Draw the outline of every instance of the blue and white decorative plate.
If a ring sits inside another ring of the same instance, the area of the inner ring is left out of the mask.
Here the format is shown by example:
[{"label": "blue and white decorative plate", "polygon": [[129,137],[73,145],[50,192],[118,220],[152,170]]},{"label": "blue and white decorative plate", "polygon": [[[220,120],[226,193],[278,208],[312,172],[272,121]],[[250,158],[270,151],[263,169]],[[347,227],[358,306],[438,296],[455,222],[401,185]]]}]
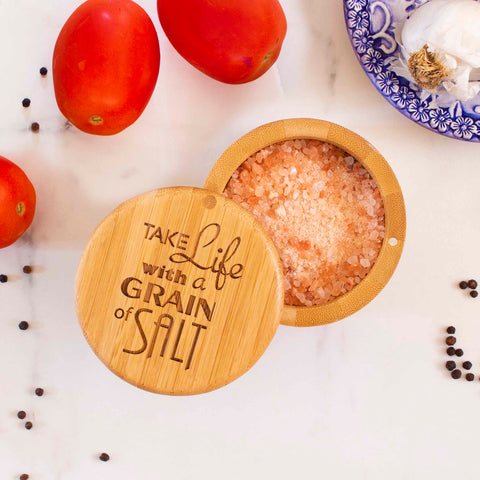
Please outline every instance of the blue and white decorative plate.
[{"label": "blue and white decorative plate", "polygon": [[420,89],[417,84],[401,74],[401,68],[397,68],[400,63],[401,49],[396,39],[407,16],[417,7],[423,4],[428,0],[344,0],[344,10],[348,33],[353,47],[360,62],[368,77],[377,89],[388,102],[408,118],[428,129],[449,137],[467,141],[480,142],[480,94],[467,102],[462,102],[452,99],[449,103],[439,105],[437,99]]}]

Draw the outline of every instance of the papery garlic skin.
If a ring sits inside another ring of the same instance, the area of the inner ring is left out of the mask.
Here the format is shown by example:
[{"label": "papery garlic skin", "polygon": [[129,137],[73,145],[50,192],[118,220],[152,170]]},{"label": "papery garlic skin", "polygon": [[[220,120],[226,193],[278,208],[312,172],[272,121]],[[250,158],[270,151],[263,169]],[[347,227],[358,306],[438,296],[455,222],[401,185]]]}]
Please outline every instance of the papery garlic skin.
[{"label": "papery garlic skin", "polygon": [[401,36],[403,47],[408,54],[412,55],[421,50],[424,46],[428,46],[428,51],[434,54],[447,72],[441,85],[453,96],[459,100],[466,101],[477,95],[480,90],[480,83],[473,81],[472,77],[477,78],[480,71],[480,2],[473,0],[430,0],[429,2],[416,9],[404,23]]}]

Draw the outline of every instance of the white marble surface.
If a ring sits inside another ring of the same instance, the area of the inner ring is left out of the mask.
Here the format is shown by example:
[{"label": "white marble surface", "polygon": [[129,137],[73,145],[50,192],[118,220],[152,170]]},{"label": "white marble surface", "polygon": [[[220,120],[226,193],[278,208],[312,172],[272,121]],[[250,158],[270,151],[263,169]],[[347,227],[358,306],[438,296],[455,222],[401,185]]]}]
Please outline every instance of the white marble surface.
[{"label": "white marble surface", "polygon": [[[162,66],[156,91],[143,117],[125,133],[109,138],[92,137],[65,126],[54,100],[51,77],[40,79],[38,68],[50,65],[55,38],[64,22],[80,0],[0,0],[0,153],[21,165],[36,185],[39,208],[31,231],[14,246],[0,251],[0,270],[12,279],[0,287],[0,384],[0,479],[13,480],[25,471],[34,480],[215,479],[320,478],[377,480],[479,478],[478,453],[480,382],[452,381],[444,368],[444,327],[451,324],[457,325],[459,342],[480,375],[480,301],[468,298],[454,286],[459,279],[480,275],[480,237],[479,210],[480,146],[443,138],[408,121],[385,102],[364,75],[353,54],[344,27],[341,0],[283,0],[290,28],[277,66],[257,82],[242,86],[226,86],[201,75],[176,54],[160,30],[153,0],[139,0],[153,17],[161,42]],[[280,328],[266,354],[250,372],[227,387],[203,396],[184,398],[160,397],[135,388],[111,374],[91,352],[81,333],[74,311],[73,280],[80,254],[96,224],[116,205],[132,196],[154,188],[175,185],[201,186],[216,158],[240,135],[269,120],[306,115],[340,123],[369,139],[388,159],[402,185],[408,211],[408,239],[401,263],[392,281],[374,302],[354,316],[334,325],[309,329]],[[27,432],[15,415],[18,409],[27,409],[35,426]],[[34,264],[36,273],[28,277],[20,272],[23,265]],[[111,454],[112,460],[104,464],[95,458],[102,450]],[[28,128],[31,121],[40,122],[41,134],[32,134]],[[31,329],[22,333],[16,326],[20,320],[30,321]],[[26,95],[32,99],[32,107],[24,112],[20,102]],[[47,392],[41,399],[31,393],[39,385]]]}]

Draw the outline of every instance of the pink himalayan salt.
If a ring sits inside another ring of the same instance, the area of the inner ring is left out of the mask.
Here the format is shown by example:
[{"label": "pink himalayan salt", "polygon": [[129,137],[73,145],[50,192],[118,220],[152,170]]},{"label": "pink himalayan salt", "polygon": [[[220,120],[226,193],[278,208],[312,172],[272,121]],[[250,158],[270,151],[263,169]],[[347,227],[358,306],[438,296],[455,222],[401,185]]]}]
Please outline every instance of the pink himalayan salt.
[{"label": "pink himalayan salt", "polygon": [[315,140],[293,140],[271,145],[248,158],[232,176],[223,194],[252,213],[264,227],[278,249],[284,270],[285,304],[309,306],[324,304],[352,289],[369,273],[377,258],[383,242],[385,227],[383,202],[376,184],[367,171],[352,157],[333,145]]}]

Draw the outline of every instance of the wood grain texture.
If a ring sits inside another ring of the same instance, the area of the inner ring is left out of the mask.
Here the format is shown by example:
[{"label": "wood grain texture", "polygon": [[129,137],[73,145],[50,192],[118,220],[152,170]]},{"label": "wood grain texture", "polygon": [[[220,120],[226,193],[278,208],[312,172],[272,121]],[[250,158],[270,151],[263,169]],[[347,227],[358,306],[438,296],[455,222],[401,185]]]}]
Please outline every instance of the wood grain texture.
[{"label": "wood grain texture", "polygon": [[85,249],[78,268],[76,282],[76,305],[79,320],[87,341],[100,359],[117,375],[136,386],[157,393],[180,395],[203,393],[223,386],[246,372],[262,355],[276,332],[283,307],[283,278],[281,265],[275,247],[262,228],[245,210],[220,195],[194,188],[179,187],[153,191],[127,201],[111,213],[97,228]]},{"label": "wood grain texture", "polygon": [[[367,277],[349,292],[324,305],[308,307],[285,306],[281,321],[285,325],[301,327],[322,325],[340,320],[356,312],[373,300],[389,281],[400,259],[406,235],[406,215],[404,201],[400,186],[390,166],[380,153],[368,142],[360,136],[345,128],[327,121],[305,118],[278,121],[261,126],[246,134],[230,146],[220,157],[211,171],[204,185],[205,189],[215,192],[223,192],[231,176],[246,159],[261,149],[278,142],[297,139],[314,139],[331,143],[346,151],[360,162],[367,169],[378,185],[385,206],[385,239],[376,262]],[[389,244],[388,239],[396,239],[395,246]]]}]

